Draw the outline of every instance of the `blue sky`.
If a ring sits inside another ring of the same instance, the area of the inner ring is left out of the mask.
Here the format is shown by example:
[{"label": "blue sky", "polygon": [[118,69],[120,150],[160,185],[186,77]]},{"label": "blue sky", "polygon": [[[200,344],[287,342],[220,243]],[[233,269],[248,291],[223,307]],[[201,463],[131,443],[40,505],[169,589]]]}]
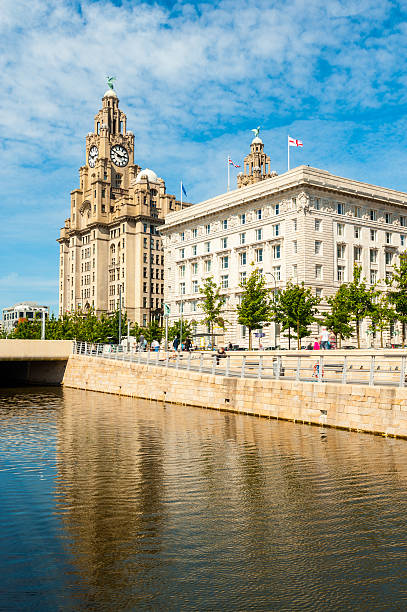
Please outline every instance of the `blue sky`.
[{"label": "blue sky", "polygon": [[0,308],[25,298],[57,306],[58,246],[55,239],[69,212],[69,191],[78,185],[78,167],[84,163],[85,134],[93,128],[93,119],[106,89],[105,75],[116,74],[121,109],[128,115],[128,128],[136,134],[136,161],[155,170],[166,182],[168,192],[179,194],[179,180],[184,180],[190,201],[197,202],[226,190],[226,156],[239,163],[248,152],[253,126],[262,125],[261,135],[273,169],[280,173],[287,169],[287,134],[304,141],[304,149],[292,151],[292,165],[307,164],[359,180],[407,191],[406,115],[407,105],[407,1],[367,0],[294,0],[287,2],[256,0],[219,0],[215,2],[178,2],[2,0],[0,31],[2,90],[0,97],[0,193]]}]

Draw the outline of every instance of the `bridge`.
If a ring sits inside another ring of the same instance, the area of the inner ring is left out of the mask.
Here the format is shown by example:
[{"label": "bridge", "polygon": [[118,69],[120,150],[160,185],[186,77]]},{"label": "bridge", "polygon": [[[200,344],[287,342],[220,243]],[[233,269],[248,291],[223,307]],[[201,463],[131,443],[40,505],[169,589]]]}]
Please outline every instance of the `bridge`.
[{"label": "bridge", "polygon": [[69,340],[35,340],[5,339],[0,341],[0,386],[4,387],[22,384],[54,385],[62,382],[69,356],[72,352],[73,343]]}]

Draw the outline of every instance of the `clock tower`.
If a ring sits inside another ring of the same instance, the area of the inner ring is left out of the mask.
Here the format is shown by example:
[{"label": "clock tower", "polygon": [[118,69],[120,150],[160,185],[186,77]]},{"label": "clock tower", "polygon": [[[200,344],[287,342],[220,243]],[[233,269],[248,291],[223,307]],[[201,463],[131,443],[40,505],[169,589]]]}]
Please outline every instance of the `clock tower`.
[{"label": "clock tower", "polygon": [[[164,222],[165,214],[180,209],[180,202],[166,192],[164,181],[149,169],[142,170],[134,161],[134,134],[127,130],[127,116],[119,108],[119,100],[115,91],[111,88],[102,97],[102,107],[96,115],[94,121],[94,130],[86,135],[85,164],[79,168],[79,187],[71,192],[71,213],[60,233],[60,267],[59,314],[93,308],[97,314],[111,313],[118,309],[120,304],[130,320],[144,326],[153,318],[160,318],[162,314],[164,266],[163,253],[159,228]],[[190,205],[184,202],[183,207]]]}]

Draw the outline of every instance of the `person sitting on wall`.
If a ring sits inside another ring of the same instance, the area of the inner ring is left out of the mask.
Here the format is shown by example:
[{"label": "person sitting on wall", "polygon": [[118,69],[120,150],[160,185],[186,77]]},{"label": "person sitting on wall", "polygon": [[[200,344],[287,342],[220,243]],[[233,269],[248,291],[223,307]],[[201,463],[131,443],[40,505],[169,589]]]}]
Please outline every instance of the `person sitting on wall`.
[{"label": "person sitting on wall", "polygon": [[219,347],[216,354],[216,362],[218,366],[221,358],[226,358],[226,354],[225,349],[224,347]]},{"label": "person sitting on wall", "polygon": [[313,346],[313,350],[320,350],[320,344],[318,338],[315,338],[314,344]]}]

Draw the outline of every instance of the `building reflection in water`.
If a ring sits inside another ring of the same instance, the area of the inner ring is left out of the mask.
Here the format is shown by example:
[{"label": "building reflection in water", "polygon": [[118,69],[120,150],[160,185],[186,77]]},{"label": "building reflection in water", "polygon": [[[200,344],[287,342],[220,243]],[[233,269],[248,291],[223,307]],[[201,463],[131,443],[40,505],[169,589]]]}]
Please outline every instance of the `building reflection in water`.
[{"label": "building reflection in water", "polygon": [[[367,605],[381,601],[376,584],[386,576],[387,593],[397,593],[401,587],[407,531],[399,517],[407,512],[406,486],[407,478],[406,442],[249,417],[64,389],[64,409],[59,413],[57,452],[57,511],[65,527],[64,535],[81,579],[87,585],[82,595],[89,606],[141,608],[244,609],[249,601],[254,609],[314,606],[328,599],[332,610],[365,601]],[[393,547],[396,537],[400,547]]]}]

